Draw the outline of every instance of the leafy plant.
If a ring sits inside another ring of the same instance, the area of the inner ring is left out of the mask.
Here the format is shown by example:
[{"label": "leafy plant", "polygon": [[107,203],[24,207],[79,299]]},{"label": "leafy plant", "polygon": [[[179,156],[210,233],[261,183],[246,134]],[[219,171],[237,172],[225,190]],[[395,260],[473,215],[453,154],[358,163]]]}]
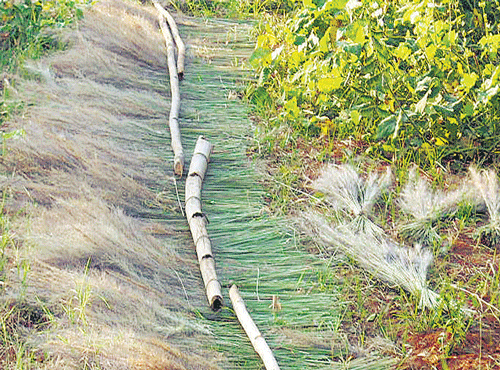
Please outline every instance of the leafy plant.
[{"label": "leafy plant", "polygon": [[0,5],[0,65],[4,67],[13,68],[21,58],[34,58],[40,56],[45,51],[56,45],[48,30],[67,26],[77,19],[83,17],[83,8],[92,5],[93,0],[40,0],[36,1],[26,0],[21,1],[7,0]]},{"label": "leafy plant", "polygon": [[[498,86],[500,71],[497,54],[500,43],[498,32],[498,0],[487,2],[449,0],[433,1],[402,0],[396,3],[386,0],[367,1],[341,0],[304,0],[302,5],[288,21],[268,17],[261,30],[251,62],[260,77],[249,95],[264,95],[260,88],[264,88],[269,98],[265,101],[274,101],[275,118],[263,124],[266,131],[279,127],[285,137],[286,127],[291,127],[294,136],[318,136],[336,140],[347,138],[368,141],[368,153],[398,162],[411,155],[413,161],[432,169],[443,159],[466,161],[474,159],[491,162],[498,154],[500,140]],[[275,134],[276,144],[281,137]]]}]

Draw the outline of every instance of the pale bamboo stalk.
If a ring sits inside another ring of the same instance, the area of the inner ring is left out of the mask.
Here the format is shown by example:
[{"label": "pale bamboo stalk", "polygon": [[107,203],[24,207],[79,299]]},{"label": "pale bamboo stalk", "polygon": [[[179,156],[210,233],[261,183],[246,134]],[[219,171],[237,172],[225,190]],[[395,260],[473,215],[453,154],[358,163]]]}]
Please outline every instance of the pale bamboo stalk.
[{"label": "pale bamboo stalk", "polygon": [[235,312],[238,319],[245,332],[250,340],[253,347],[262,360],[266,369],[269,370],[280,370],[279,366],[270,348],[257,327],[247,310],[243,299],[242,298],[236,285],[232,285],[229,291],[229,295]]},{"label": "pale bamboo stalk", "polygon": [[182,80],[184,75],[184,63],[186,50],[185,45],[179,33],[177,25],[174,19],[171,15],[157,0],[153,0],[154,5],[159,13],[165,17],[167,21],[172,35],[178,50],[177,67],[177,72],[180,80]]},{"label": "pale bamboo stalk", "polygon": [[201,209],[201,187],[207,169],[212,147],[209,141],[200,136],[196,144],[186,180],[185,201],[185,209],[186,215],[195,246],[201,273],[210,307],[215,311],[219,310],[222,306],[223,302],[220,283],[217,277],[214,258],[212,253],[211,244],[206,228],[206,219]]},{"label": "pale bamboo stalk", "polygon": [[184,165],[184,153],[182,145],[181,136],[179,125],[180,98],[179,85],[179,80],[175,60],[174,43],[168,27],[166,23],[165,18],[161,12],[158,16],[160,26],[165,40],[167,52],[167,60],[170,78],[171,96],[171,107],[169,115],[169,125],[171,136],[171,144],[174,154],[174,173],[177,175],[182,177]]}]

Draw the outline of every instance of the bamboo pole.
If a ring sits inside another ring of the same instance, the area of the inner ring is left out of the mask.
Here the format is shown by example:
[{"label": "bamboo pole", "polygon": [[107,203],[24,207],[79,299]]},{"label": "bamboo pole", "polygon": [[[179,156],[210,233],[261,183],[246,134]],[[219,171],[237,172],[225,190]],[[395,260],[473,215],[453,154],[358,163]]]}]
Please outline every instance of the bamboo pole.
[{"label": "bamboo pole", "polygon": [[167,60],[170,78],[171,94],[171,107],[169,117],[169,125],[171,136],[171,144],[174,154],[174,173],[177,175],[182,177],[184,166],[184,153],[182,145],[181,136],[178,119],[180,108],[180,103],[179,80],[177,70],[175,63],[175,56],[173,40],[163,14],[159,12],[158,17],[160,26],[165,40],[167,51]]},{"label": "bamboo pole", "polygon": [[178,50],[177,69],[178,76],[181,81],[184,75],[184,63],[186,50],[185,45],[179,33],[177,25],[174,19],[171,15],[157,0],[153,0],[154,5],[158,12],[163,15],[166,19],[172,35]]},{"label": "bamboo pole", "polygon": [[255,350],[262,360],[266,369],[269,370],[280,370],[279,366],[270,348],[257,327],[247,310],[244,302],[236,285],[232,285],[229,291],[229,293],[233,308],[240,323],[250,340]]},{"label": "bamboo pole", "polygon": [[201,190],[202,184],[207,168],[212,147],[209,141],[200,136],[196,144],[186,180],[185,197],[185,212],[196,249],[197,256],[209,303],[212,310],[217,311],[222,307],[223,302],[220,283],[218,280],[215,267],[215,261],[212,253],[211,244],[206,228],[206,218],[202,212],[201,207]]}]

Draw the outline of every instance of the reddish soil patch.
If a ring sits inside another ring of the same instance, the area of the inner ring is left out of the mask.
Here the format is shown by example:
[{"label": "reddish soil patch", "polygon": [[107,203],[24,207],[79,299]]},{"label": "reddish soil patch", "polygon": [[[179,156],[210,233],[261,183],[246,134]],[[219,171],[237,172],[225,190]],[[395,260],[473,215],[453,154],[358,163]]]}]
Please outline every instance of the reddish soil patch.
[{"label": "reddish soil patch", "polygon": [[451,349],[446,346],[451,340],[451,334],[443,329],[436,330],[426,333],[410,333],[407,340],[410,350],[410,354],[400,369],[437,369],[441,370],[500,369],[500,322],[498,318],[500,313],[490,305],[492,298],[488,289],[475,289],[478,282],[477,275],[493,277],[499,273],[499,257],[494,249],[484,247],[469,237],[461,236],[448,254],[444,267],[450,277],[462,286],[468,287],[470,298],[476,300],[476,307],[471,326],[467,331],[461,344]]},{"label": "reddish soil patch", "polygon": [[448,262],[457,266],[461,266],[461,275],[465,275],[469,272],[477,271],[478,268],[485,267],[490,269],[494,269],[492,272],[499,269],[499,257],[495,249],[484,247],[468,236],[462,235],[455,243],[449,254]]},{"label": "reddish soil patch", "polygon": [[475,330],[468,332],[463,347],[446,356],[445,353],[447,344],[451,338],[451,334],[441,330],[423,334],[413,334],[408,340],[411,350],[410,356],[405,360],[404,365],[399,369],[432,369],[447,370],[496,369],[500,369],[500,347],[499,342],[500,336],[500,332],[487,331],[487,335],[481,334]]}]

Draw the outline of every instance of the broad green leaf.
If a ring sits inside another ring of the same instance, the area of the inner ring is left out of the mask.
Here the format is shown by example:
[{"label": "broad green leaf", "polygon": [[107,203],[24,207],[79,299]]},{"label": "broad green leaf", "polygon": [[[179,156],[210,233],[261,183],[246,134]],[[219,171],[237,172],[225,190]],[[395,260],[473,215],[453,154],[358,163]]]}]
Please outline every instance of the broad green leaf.
[{"label": "broad green leaf", "polygon": [[365,33],[364,28],[359,22],[355,22],[350,26],[347,29],[346,35],[350,40],[356,44],[363,44],[365,41]]},{"label": "broad green leaf", "polygon": [[377,51],[378,55],[385,61],[388,59],[390,59],[391,55],[388,49],[386,44],[376,37],[372,35],[370,39],[374,50]]},{"label": "broad green leaf", "polygon": [[428,59],[432,61],[434,59],[437,49],[437,48],[434,44],[430,44],[430,45],[426,47],[425,51],[425,55],[426,53]]},{"label": "broad green leaf", "polygon": [[330,50],[330,46],[331,40],[330,35],[331,27],[329,27],[327,31],[326,31],[324,35],[320,40],[319,44],[319,48],[321,52],[326,53]]},{"label": "broad green leaf", "polygon": [[377,130],[376,138],[377,140],[386,139],[395,133],[397,126],[397,117],[393,114],[387,117],[379,123]]},{"label": "broad green leaf", "polygon": [[493,74],[495,66],[493,64],[489,63],[484,66],[483,75],[484,76],[491,76]]},{"label": "broad green leaf", "polygon": [[260,65],[264,65],[269,62],[271,61],[271,50],[267,48],[257,48],[252,54],[249,59],[249,62],[254,68],[259,66]]},{"label": "broad green leaf", "polygon": [[461,86],[463,90],[467,93],[469,92],[471,88],[475,85],[479,77],[474,71],[470,74],[464,73],[464,74],[461,80]]},{"label": "broad green leaf", "polygon": [[394,51],[394,55],[398,58],[404,61],[412,54],[412,50],[409,48],[403,43],[401,43]]},{"label": "broad green leaf", "polygon": [[360,25],[358,25],[356,32],[355,37],[353,41],[356,43],[361,44],[365,42],[365,34],[364,27]]},{"label": "broad green leaf", "polygon": [[380,122],[377,131],[376,139],[378,140],[387,138],[392,135],[392,139],[396,139],[402,122],[406,121],[406,115],[404,120],[403,117],[404,117],[403,113],[403,109],[398,109],[398,115],[392,114]]},{"label": "broad green leaf", "polygon": [[[363,46],[359,44],[355,44],[341,41],[337,42],[337,46],[346,52],[358,57],[360,56],[363,50]],[[352,62],[349,60],[347,60],[348,63]]]},{"label": "broad green leaf", "polygon": [[328,12],[334,10],[344,10],[348,0],[326,0],[321,10],[324,12]]},{"label": "broad green leaf", "polygon": [[298,67],[300,64],[302,60],[303,56],[303,54],[297,51],[295,51],[290,54],[289,59],[290,65],[294,67]]},{"label": "broad green leaf", "polygon": [[322,78],[318,80],[317,85],[318,89],[323,93],[327,93],[342,86],[343,78],[341,77],[332,77],[334,78],[328,77],[330,78]]},{"label": "broad green leaf", "polygon": [[429,89],[425,94],[415,106],[415,111],[418,113],[422,114],[426,111],[425,110],[427,104],[427,101],[430,91]]},{"label": "broad green leaf", "polygon": [[457,38],[458,37],[457,33],[454,29],[450,29],[443,39],[444,44],[449,47],[456,44]]},{"label": "broad green leaf", "polygon": [[356,110],[352,110],[350,113],[351,119],[352,120],[354,124],[358,125],[360,121],[361,117],[360,112]]},{"label": "broad green leaf", "polygon": [[300,110],[297,104],[297,99],[298,98],[294,97],[293,98],[289,100],[285,103],[284,108],[286,109],[287,113],[295,117],[299,117],[300,113]]},{"label": "broad green leaf", "polygon": [[472,117],[474,114],[474,105],[471,103],[473,102],[468,102],[463,108],[461,118],[470,117]]},{"label": "broad green leaf", "polygon": [[303,0],[304,7],[309,8],[316,8],[316,4],[314,4],[313,0]]}]

